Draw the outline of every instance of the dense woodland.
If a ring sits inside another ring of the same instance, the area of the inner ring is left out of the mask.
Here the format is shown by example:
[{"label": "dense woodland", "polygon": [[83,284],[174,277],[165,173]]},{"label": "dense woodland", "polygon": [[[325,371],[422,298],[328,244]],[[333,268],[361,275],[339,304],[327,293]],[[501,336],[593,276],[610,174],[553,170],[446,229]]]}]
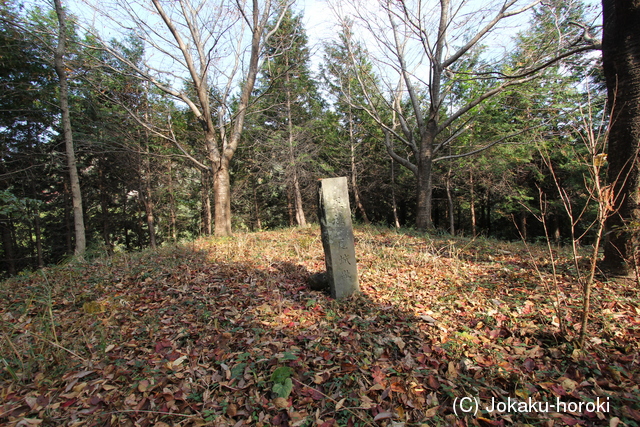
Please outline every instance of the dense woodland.
[{"label": "dense woodland", "polygon": [[[114,10],[129,14],[120,38],[101,39],[99,29],[88,26],[80,10],[57,10],[49,3],[23,5],[17,1],[3,1],[0,7],[0,136],[0,227],[2,234],[1,276],[56,263],[77,252],[77,229],[60,99],[62,74],[68,83],[68,106],[88,255],[140,249],[210,234],[225,235],[234,230],[263,230],[315,222],[318,178],[348,176],[355,221],[460,235],[590,244],[597,237],[598,203],[594,203],[593,186],[605,175],[606,94],[600,56],[601,8],[576,1],[552,1],[539,3],[501,2],[476,11],[441,2],[433,22],[425,22],[426,10],[412,10],[410,2],[380,2],[376,10],[336,7],[336,38],[311,46],[303,24],[303,11],[286,2],[210,7],[205,10],[191,2],[150,2],[150,14],[164,29],[141,20],[143,5],[96,5],[104,23]],[[56,54],[64,66],[56,73]]]}]

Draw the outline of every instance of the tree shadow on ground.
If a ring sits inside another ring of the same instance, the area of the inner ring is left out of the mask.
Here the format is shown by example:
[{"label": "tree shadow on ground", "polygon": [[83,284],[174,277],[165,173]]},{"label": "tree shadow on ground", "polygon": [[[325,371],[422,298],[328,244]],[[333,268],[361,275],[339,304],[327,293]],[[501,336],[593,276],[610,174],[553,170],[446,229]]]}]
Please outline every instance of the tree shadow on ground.
[{"label": "tree shadow on ground", "polygon": [[[22,417],[88,425],[323,425],[480,425],[502,425],[508,422],[540,424],[552,419],[550,414],[517,412],[464,414],[455,406],[464,397],[481,399],[482,407],[528,394],[534,401],[551,400],[579,401],[595,395],[594,388],[583,384],[593,366],[563,354],[564,348],[542,344],[533,336],[537,330],[523,332],[508,322],[501,307],[473,311],[474,301],[454,293],[469,283],[449,283],[453,276],[432,277],[436,268],[460,268],[429,257],[426,241],[414,236],[359,235],[360,295],[336,302],[324,293],[308,290],[307,278],[325,268],[321,246],[313,231],[303,230],[284,235],[273,232],[216,241],[207,241],[101,260],[85,266],[51,272],[46,282],[38,275],[2,286],[11,303],[1,307],[13,349],[2,343],[2,354],[15,355],[16,379],[4,371],[0,390],[6,398],[0,409],[0,421],[16,425]],[[30,297],[48,292],[52,303],[57,343],[52,338],[47,305],[27,304]],[[560,415],[596,425],[609,423],[587,413]],[[436,304],[454,306],[457,323],[445,322]],[[438,303],[432,296],[443,286],[451,287]],[[96,302],[102,309],[88,313],[87,302]],[[24,363],[39,348],[44,357]]]}]

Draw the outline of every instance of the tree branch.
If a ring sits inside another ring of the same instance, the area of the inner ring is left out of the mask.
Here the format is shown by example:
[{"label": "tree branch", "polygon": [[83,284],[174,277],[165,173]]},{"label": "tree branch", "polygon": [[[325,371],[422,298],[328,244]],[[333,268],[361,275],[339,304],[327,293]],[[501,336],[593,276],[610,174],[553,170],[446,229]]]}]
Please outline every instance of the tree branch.
[{"label": "tree branch", "polygon": [[434,163],[440,161],[456,159],[466,157],[477,154],[486,150],[504,141],[509,138],[516,136],[530,130],[532,128],[526,128],[519,131],[502,137],[496,140],[491,142],[480,148],[472,151],[460,154],[444,156],[437,158],[433,160]]}]

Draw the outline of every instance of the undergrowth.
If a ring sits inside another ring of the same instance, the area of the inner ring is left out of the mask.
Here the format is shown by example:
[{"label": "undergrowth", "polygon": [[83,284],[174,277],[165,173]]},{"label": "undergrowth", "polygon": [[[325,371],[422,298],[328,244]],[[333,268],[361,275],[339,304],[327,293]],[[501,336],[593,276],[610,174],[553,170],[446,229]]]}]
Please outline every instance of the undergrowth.
[{"label": "undergrowth", "polygon": [[[318,229],[309,228],[238,234],[228,239],[201,239],[194,242],[52,267],[3,282],[0,287],[0,422],[9,425],[301,425],[578,425],[640,425],[638,350],[640,311],[634,288],[599,278],[593,294],[593,313],[586,350],[578,349],[580,287],[572,274],[571,254],[557,248],[556,279],[560,287],[568,331],[561,335],[549,287],[553,278],[544,247],[479,239],[457,238],[361,226],[355,232],[361,295],[340,302],[306,288],[306,277],[325,268]],[[510,399],[539,402],[584,402],[608,399],[608,411],[553,412],[486,412],[492,401],[506,402]],[[461,413],[456,406],[463,397],[477,398],[481,405],[478,414]]]}]

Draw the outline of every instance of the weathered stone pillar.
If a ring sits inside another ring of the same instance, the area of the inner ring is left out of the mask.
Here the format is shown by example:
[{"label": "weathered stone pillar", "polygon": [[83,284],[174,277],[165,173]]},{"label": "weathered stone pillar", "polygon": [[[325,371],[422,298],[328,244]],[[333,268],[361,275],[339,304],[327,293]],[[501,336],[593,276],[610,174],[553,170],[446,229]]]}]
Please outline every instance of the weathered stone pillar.
[{"label": "weathered stone pillar", "polygon": [[347,177],[320,179],[319,190],[319,218],[327,272],[327,277],[332,297],[338,299],[347,297],[359,291],[354,241],[349,201],[347,181]]}]

